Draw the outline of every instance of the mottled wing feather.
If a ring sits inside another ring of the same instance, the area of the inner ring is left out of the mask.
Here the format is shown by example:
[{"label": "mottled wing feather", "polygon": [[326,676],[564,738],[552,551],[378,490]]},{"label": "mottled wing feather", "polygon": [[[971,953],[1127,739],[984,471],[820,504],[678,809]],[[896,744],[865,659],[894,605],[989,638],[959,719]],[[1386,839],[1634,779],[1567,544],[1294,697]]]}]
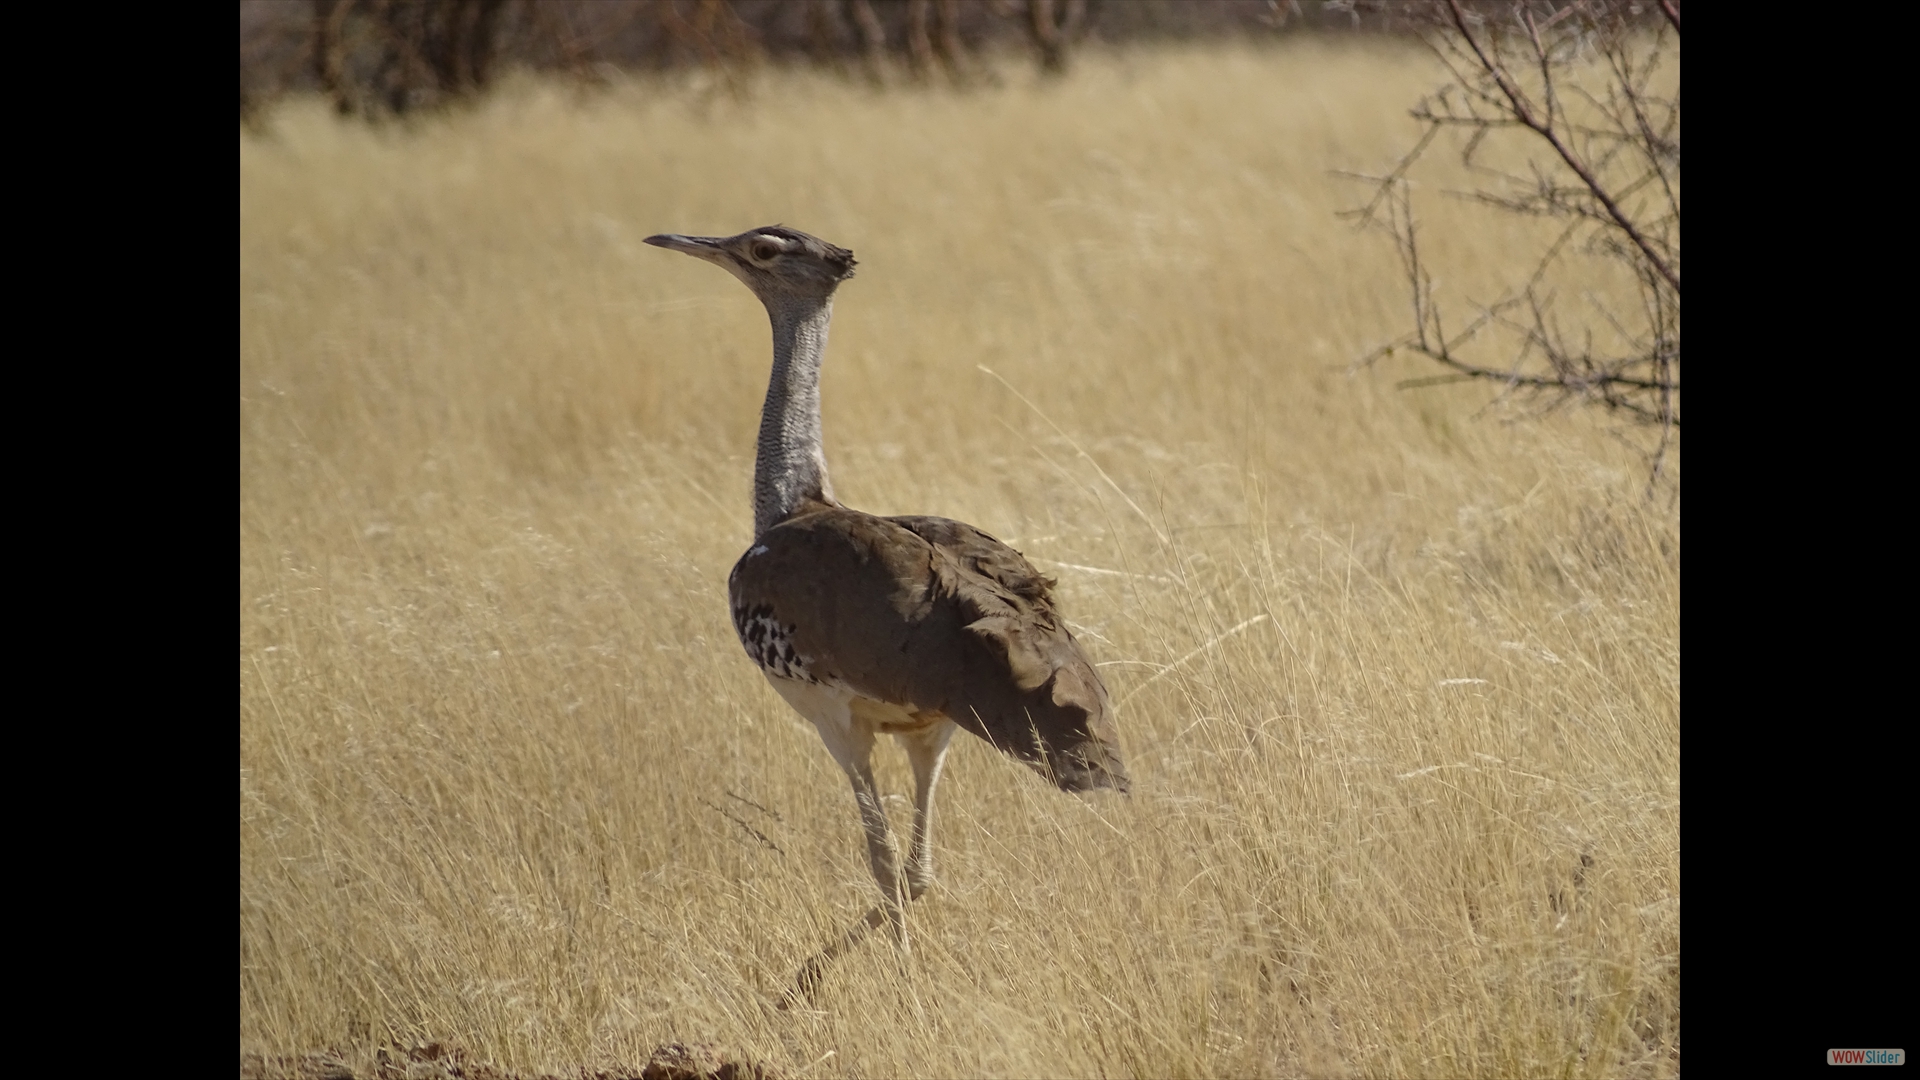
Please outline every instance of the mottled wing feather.
[{"label": "mottled wing feather", "polygon": [[798,661],[794,669],[817,681],[845,683],[858,694],[919,711],[941,713],[1067,788],[1128,787],[1105,687],[1053,608],[1050,581],[1007,545],[963,523],[932,517],[879,518],[843,508],[822,506],[796,516],[763,534],[735,568],[729,584],[736,622],[751,654],[758,647],[747,639],[750,626],[777,625]]},{"label": "mottled wing feather", "polygon": [[929,516],[898,516],[884,519],[904,527],[953,555],[969,571],[993,583],[1012,597],[1047,606],[1046,613],[1051,616],[1051,591],[1056,581],[1039,573],[1021,554],[975,527],[954,520]]}]

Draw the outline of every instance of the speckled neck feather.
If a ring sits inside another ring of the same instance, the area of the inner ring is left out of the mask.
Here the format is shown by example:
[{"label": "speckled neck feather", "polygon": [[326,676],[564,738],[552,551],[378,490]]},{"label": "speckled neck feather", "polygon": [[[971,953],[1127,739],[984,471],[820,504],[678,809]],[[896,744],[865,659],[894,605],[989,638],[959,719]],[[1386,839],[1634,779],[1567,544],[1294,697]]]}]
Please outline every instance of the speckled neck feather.
[{"label": "speckled neck feather", "polygon": [[819,380],[832,312],[832,298],[782,297],[765,300],[772,325],[774,360],[759,433],[754,484],[755,537],[792,516],[802,502],[810,499],[835,504],[823,451],[819,390]]}]

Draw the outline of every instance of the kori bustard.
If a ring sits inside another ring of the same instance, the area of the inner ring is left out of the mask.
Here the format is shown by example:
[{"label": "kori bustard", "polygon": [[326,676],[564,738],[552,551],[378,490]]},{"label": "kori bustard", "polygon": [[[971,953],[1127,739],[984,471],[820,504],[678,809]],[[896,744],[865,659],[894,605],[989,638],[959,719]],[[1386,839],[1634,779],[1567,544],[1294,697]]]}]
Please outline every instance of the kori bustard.
[{"label": "kori bustard", "polygon": [[[1129,789],[1106,688],[1053,605],[1051,585],[1021,554],[972,526],[935,516],[878,517],[845,507],[833,495],[822,450],[819,381],[835,289],[853,275],[853,253],[796,230],[774,225],[730,237],[650,236],[645,242],[714,262],[740,279],[765,304],[773,329],[772,373],[760,425],[753,491],[755,539],[730,573],[732,621],[747,653],[779,694],[817,728],[830,753],[850,778],[866,834],[870,864],[889,915],[904,935],[903,902],[920,897],[934,881],[931,836],[934,791],[953,732],[961,727],[1036,770],[1064,790]],[[886,816],[871,773],[871,753],[878,734],[893,734],[905,749],[915,774],[915,820],[902,880]]]}]

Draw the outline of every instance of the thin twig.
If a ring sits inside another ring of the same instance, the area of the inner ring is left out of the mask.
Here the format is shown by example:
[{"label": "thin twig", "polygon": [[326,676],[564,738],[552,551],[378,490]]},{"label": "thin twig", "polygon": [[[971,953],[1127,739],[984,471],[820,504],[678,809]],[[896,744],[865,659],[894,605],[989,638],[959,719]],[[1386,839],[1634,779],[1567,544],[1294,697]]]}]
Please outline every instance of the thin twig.
[{"label": "thin twig", "polygon": [[1544,139],[1587,186],[1592,194],[1606,209],[1610,218],[1639,248],[1677,293],[1681,291],[1680,278],[1653,249],[1650,243],[1574,152],[1564,144],[1552,124],[1551,114],[1544,122],[1536,117],[1519,88],[1513,83],[1504,66],[1486,54],[1468,27],[1458,0],[1447,0],[1457,28],[1478,57],[1485,71],[1492,76],[1507,98],[1516,119]]}]

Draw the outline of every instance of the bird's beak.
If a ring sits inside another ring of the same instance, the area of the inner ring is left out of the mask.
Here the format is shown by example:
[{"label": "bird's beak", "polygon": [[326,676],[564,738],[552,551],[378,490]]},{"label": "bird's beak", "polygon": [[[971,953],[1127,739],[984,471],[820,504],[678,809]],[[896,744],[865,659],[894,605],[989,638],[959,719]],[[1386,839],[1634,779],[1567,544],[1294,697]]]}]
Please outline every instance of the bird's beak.
[{"label": "bird's beak", "polygon": [[725,257],[725,251],[721,244],[725,238],[688,236],[677,234],[658,234],[646,238],[644,243],[695,256],[711,262],[722,262]]}]

